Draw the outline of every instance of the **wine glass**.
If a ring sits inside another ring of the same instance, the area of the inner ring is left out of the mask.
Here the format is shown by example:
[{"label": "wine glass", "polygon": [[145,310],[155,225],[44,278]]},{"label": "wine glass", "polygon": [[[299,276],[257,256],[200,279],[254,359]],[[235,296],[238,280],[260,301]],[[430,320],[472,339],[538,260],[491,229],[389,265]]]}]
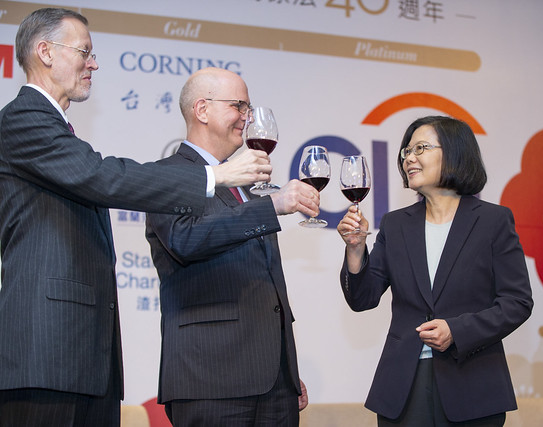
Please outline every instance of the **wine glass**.
[{"label": "wine glass", "polygon": [[[245,137],[246,145],[251,149],[255,149],[264,151],[269,155],[275,149],[278,139],[278,128],[272,110],[266,107],[255,107],[253,112],[248,114],[245,129]],[[274,184],[263,182],[257,182],[250,190],[253,194],[261,196],[271,194],[279,190],[281,188]]]},{"label": "wine glass", "polygon": [[[331,171],[328,153],[326,148],[322,146],[313,146],[315,145],[305,147],[300,160],[299,171],[299,177],[301,181],[311,185],[320,192],[323,190],[330,180],[330,175]],[[312,217],[298,223],[299,225],[311,228],[316,228],[325,227],[328,225],[327,221]]]},{"label": "wine glass", "polygon": [[[354,204],[359,211],[359,204],[369,193],[371,186],[371,177],[365,156],[351,156],[343,158],[340,176],[340,188],[344,196]],[[358,228],[353,231],[342,233],[344,235],[355,234],[368,235],[372,232],[362,230]]]}]

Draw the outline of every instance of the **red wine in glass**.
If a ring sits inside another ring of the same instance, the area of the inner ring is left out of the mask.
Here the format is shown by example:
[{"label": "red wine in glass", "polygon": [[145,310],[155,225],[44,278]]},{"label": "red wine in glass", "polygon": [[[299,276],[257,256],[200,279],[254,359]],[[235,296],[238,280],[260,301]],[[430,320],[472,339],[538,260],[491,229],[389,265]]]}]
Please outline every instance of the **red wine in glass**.
[{"label": "red wine in glass", "polygon": [[269,155],[275,148],[277,144],[276,140],[261,138],[248,138],[246,141],[247,146],[251,149],[259,150],[264,151]]},{"label": "red wine in glass", "polygon": [[363,200],[366,197],[370,190],[370,187],[357,187],[359,188],[354,187],[356,188],[345,188],[341,190],[344,196],[353,203],[357,204]]},{"label": "red wine in glass", "polygon": [[[319,191],[319,192],[325,188],[329,181],[331,172],[329,159],[327,149],[322,146],[308,146],[304,148],[300,161],[299,170],[299,179],[304,182],[312,186]],[[299,222],[299,225],[311,228],[316,228],[325,227],[329,224],[325,220],[312,217]]]},{"label": "red wine in glass", "polygon": [[324,177],[315,177],[311,178],[302,178],[301,181],[306,183],[314,187],[319,192],[323,190],[329,182],[330,178]]},{"label": "red wine in glass", "polygon": [[[359,204],[369,193],[371,185],[371,177],[365,156],[348,156],[343,159],[340,174],[340,188],[344,196],[350,201],[357,206],[358,211],[360,211]],[[343,233],[343,235],[356,234],[360,234],[367,235],[372,233],[358,228],[351,231]]]}]

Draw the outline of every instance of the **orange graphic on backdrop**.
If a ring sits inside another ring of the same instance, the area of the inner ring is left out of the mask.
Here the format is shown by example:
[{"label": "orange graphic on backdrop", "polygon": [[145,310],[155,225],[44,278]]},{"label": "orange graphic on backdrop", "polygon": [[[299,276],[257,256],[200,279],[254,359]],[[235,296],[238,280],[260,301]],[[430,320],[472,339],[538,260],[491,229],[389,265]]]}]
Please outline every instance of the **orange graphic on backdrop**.
[{"label": "orange graphic on backdrop", "polygon": [[483,128],[473,116],[462,107],[450,100],[441,96],[429,93],[419,92],[413,92],[400,95],[390,98],[379,105],[370,112],[363,120],[361,124],[380,125],[385,119],[398,112],[405,109],[417,107],[423,107],[432,108],[441,111],[450,116],[466,122],[471,128],[475,134],[486,134]]},{"label": "orange graphic on backdrop", "polygon": [[525,254],[530,257],[534,258],[539,277],[543,282],[543,153],[543,131],[539,131],[529,141],[524,150],[521,163],[521,171],[510,180],[505,187],[499,204],[509,207],[513,212],[516,222],[516,226]]},{"label": "orange graphic on backdrop", "polygon": [[151,427],[171,427],[171,424],[165,412],[164,406],[157,403],[157,398],[155,397],[143,403],[143,407],[144,407],[148,415],[149,421]]}]

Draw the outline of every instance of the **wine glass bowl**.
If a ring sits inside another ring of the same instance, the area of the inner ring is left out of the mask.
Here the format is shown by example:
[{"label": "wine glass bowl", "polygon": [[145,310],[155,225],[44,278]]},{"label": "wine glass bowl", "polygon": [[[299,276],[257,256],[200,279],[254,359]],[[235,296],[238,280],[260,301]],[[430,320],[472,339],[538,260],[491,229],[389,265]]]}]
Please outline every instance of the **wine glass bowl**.
[{"label": "wine glass bowl", "polygon": [[[328,153],[326,148],[322,146],[316,146],[312,145],[304,148],[300,161],[299,170],[299,179],[304,182],[312,186],[320,192],[325,188],[329,181],[331,171]],[[299,225],[311,228],[319,228],[328,226],[327,221],[317,218],[312,217],[299,222]]]},{"label": "wine glass bowl", "polygon": [[[272,110],[266,107],[255,107],[252,114],[247,114],[245,130],[245,142],[248,148],[264,151],[269,155],[275,149],[278,139],[278,128]],[[258,182],[249,190],[254,194],[264,196],[278,191],[280,187],[274,184],[262,182]]]},{"label": "wine glass bowl", "polygon": [[[359,206],[360,202],[368,195],[371,187],[371,176],[365,156],[349,156],[343,158],[340,175],[340,188],[344,196],[356,206],[358,211],[360,211]],[[343,233],[343,235],[358,234],[368,235],[372,233],[358,228],[355,230]]]}]

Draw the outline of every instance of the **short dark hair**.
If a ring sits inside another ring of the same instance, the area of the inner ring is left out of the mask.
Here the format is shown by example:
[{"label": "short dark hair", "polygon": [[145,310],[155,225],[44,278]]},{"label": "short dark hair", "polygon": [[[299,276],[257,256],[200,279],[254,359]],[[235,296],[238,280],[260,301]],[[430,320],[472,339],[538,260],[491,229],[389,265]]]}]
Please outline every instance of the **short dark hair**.
[{"label": "short dark hair", "polygon": [[[474,195],[480,192],[487,182],[487,176],[478,143],[472,130],[466,122],[454,118],[443,116],[426,116],[416,120],[407,128],[401,143],[400,150],[408,146],[415,130],[424,125],[429,125],[436,131],[443,154],[442,159],[441,177],[438,184],[440,188],[455,190],[458,195]],[[397,163],[405,188],[409,187],[408,178],[403,168],[404,161],[398,151]]]},{"label": "short dark hair", "polygon": [[16,35],[16,55],[18,63],[26,73],[29,71],[29,62],[34,44],[37,39],[49,40],[54,39],[65,18],[73,18],[78,20],[88,27],[88,20],[82,15],[72,10],[61,8],[43,8],[35,11],[24,18],[20,25]]}]

